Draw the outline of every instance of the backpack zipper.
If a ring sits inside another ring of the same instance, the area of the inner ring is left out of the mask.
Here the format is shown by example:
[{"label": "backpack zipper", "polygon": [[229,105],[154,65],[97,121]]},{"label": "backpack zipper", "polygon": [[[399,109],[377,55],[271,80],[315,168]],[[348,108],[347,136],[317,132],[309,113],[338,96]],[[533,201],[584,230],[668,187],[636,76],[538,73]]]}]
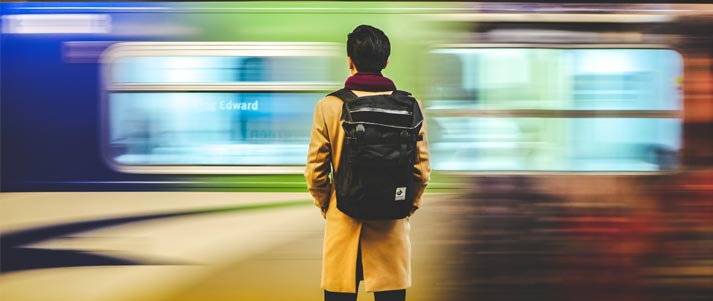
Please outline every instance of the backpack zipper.
[{"label": "backpack zipper", "polygon": [[343,120],[343,123],[350,124],[366,124],[380,126],[393,128],[402,129],[414,129],[418,127],[418,126],[422,124],[423,120],[419,121],[417,124],[412,127],[406,127],[391,125],[378,123],[368,122],[359,121],[355,122],[353,121]]},{"label": "backpack zipper", "polygon": [[362,108],[354,110],[349,110],[353,113],[358,112],[375,112],[392,114],[399,115],[412,115],[412,112],[411,112],[404,110],[380,109],[382,108],[372,108],[364,107],[366,108]]}]

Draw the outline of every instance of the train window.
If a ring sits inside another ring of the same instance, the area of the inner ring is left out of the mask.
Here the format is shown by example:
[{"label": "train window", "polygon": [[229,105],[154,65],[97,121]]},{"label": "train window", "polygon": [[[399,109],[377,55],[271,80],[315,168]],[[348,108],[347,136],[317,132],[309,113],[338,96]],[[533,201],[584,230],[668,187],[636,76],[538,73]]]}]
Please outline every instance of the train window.
[{"label": "train window", "polygon": [[329,57],[318,57],[278,56],[274,57],[234,56],[208,57],[203,56],[175,56],[171,57],[131,57],[119,59],[114,62],[113,75],[113,82],[118,83],[225,83],[248,82],[284,82],[319,83],[329,79],[329,70],[324,68],[329,62]]},{"label": "train window", "polygon": [[476,171],[655,171],[675,169],[681,144],[681,97],[682,59],[677,52],[667,49],[603,49],[543,48],[495,48],[482,45],[460,45],[432,50],[431,59],[434,63],[427,107],[430,124],[434,168],[444,170]]},{"label": "train window", "polygon": [[331,44],[291,43],[121,43],[110,48],[104,56],[104,76],[106,91],[103,104],[104,128],[103,134],[104,156],[115,169],[127,172],[168,173],[196,173],[207,172],[230,173],[260,173],[301,172],[306,155],[314,106],[318,100],[331,90],[338,88],[343,75],[334,73],[334,64],[344,61]]}]

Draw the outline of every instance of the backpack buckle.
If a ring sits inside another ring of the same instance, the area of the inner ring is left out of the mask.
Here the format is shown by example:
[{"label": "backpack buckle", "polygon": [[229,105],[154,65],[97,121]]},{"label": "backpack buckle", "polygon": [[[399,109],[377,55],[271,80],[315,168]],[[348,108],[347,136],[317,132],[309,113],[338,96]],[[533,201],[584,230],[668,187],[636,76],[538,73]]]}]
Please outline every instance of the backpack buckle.
[{"label": "backpack buckle", "polygon": [[408,142],[410,140],[410,136],[408,132],[409,131],[403,130],[400,133],[400,140],[403,144],[403,142]]},{"label": "backpack buckle", "polygon": [[358,124],[356,127],[356,136],[359,137],[363,137],[365,133],[365,126],[364,128],[363,124]]}]

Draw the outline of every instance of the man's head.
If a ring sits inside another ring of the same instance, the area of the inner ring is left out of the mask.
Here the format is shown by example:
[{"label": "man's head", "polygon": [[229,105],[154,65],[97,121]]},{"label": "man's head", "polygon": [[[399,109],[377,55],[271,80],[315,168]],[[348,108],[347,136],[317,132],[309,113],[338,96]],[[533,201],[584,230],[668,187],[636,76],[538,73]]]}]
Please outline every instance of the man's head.
[{"label": "man's head", "polygon": [[383,31],[368,25],[359,25],[348,35],[347,44],[347,54],[353,65],[358,71],[365,72],[379,72],[386,67],[390,53],[390,43],[388,38]]}]

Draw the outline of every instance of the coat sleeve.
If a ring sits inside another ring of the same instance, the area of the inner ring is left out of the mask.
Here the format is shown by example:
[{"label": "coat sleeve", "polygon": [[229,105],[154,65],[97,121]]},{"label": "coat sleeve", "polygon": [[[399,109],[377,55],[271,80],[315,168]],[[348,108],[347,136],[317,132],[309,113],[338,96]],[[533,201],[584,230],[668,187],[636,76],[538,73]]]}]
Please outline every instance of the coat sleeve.
[{"label": "coat sleeve", "polygon": [[[421,108],[424,121],[419,133],[423,138],[423,140],[417,143],[417,150],[418,152],[416,160],[414,163],[414,174],[415,184],[417,188],[416,194],[414,200],[414,207],[412,210],[412,215],[421,205],[421,198],[430,179],[431,170],[430,165],[428,143],[426,132],[426,116]],[[419,108],[423,107],[419,100]]]},{"label": "coat sleeve", "polygon": [[315,205],[322,210],[324,216],[327,210],[331,191],[331,184],[329,176],[331,171],[331,147],[328,130],[324,117],[322,100],[315,107],[313,122],[306,166],[304,174],[308,188],[314,200]]}]

